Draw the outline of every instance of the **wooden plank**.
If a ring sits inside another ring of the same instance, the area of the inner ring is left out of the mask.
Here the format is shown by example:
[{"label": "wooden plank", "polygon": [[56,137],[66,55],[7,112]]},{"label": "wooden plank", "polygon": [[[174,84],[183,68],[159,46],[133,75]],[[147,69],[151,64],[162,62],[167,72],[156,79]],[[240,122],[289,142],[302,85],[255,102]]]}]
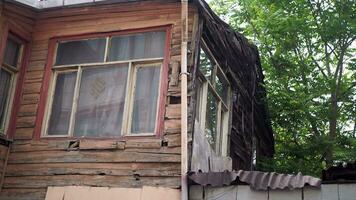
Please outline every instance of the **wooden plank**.
[{"label": "wooden plank", "polygon": [[154,186],[161,186],[174,188],[178,188],[180,184],[180,177],[150,177],[128,176],[114,176],[88,175],[58,175],[54,176],[34,176],[12,177],[6,177],[4,181],[4,188],[45,188],[49,186],[69,186],[73,185],[80,186],[84,186],[117,187],[131,187]]},{"label": "wooden plank", "polygon": [[176,134],[172,135],[165,135],[165,141],[169,142],[168,143],[168,147],[176,147],[181,146],[181,135],[179,134]]},{"label": "wooden plank", "polygon": [[11,153],[9,159],[8,163],[46,163],[75,162],[100,162],[105,163],[128,162],[180,162],[180,155],[173,154],[153,153],[127,152],[121,150],[117,151],[53,151],[49,152],[45,151],[39,151],[34,154],[29,155],[27,152],[15,152]]},{"label": "wooden plank", "polygon": [[181,104],[171,104],[166,107],[166,118],[171,119],[179,119],[181,114]]},{"label": "wooden plank", "polygon": [[130,175],[149,176],[147,177],[156,176],[180,176],[180,163],[161,163],[157,162],[155,163],[53,163],[31,164],[9,164],[7,170],[6,175],[7,177],[14,176],[39,176],[62,175],[109,175],[124,176]]},{"label": "wooden plank", "polygon": [[26,116],[24,117],[18,117],[17,120],[16,127],[19,128],[27,128],[34,127],[36,118],[35,116]]},{"label": "wooden plank", "polygon": [[171,119],[173,120],[165,120],[164,123],[165,128],[164,131],[166,133],[180,133],[180,131],[181,121],[176,119]]},{"label": "wooden plank", "polygon": [[15,140],[22,139],[31,139],[33,135],[33,130],[35,129],[31,128],[17,128],[15,132],[14,137]]},{"label": "wooden plank", "polygon": [[[171,71],[169,86],[177,86],[179,81],[179,62],[175,62],[177,61],[173,62],[172,62],[171,67],[172,73]],[[180,45],[177,45],[179,48],[180,51]],[[178,55],[176,54],[170,54],[173,55]],[[171,50],[172,52],[172,49]]]},{"label": "wooden plank", "polygon": [[21,104],[24,105],[33,104],[37,104],[39,101],[40,95],[38,94],[24,94],[22,97],[22,99]]},{"label": "wooden plank", "polygon": [[42,80],[44,73],[43,71],[30,71],[28,72],[27,72],[26,76],[26,80],[38,80],[38,79]]},{"label": "wooden plank", "polygon": [[23,142],[15,141],[13,144],[11,150],[11,152],[24,152],[43,151],[51,151],[64,150],[68,150],[70,140],[57,140],[39,141],[34,140],[32,141]]},{"label": "wooden plank", "polygon": [[38,105],[36,104],[27,104],[29,105],[24,105],[20,106],[19,113],[18,111],[18,116],[35,116],[37,112]]},{"label": "wooden plank", "polygon": [[148,139],[138,138],[134,139],[130,138],[131,139],[127,139],[126,142],[125,148],[133,148],[156,149],[160,149],[162,145],[162,140],[158,138],[152,139]]},{"label": "wooden plank", "polygon": [[24,92],[24,94],[28,94],[39,93],[41,89],[41,85],[43,84],[39,83],[26,83],[28,84],[24,84],[23,94]]},{"label": "wooden plank", "polygon": [[0,145],[0,159],[2,159],[2,160],[6,158],[7,153],[8,149],[8,147],[3,145]]},{"label": "wooden plank", "polygon": [[124,149],[125,147],[125,142],[122,142],[114,140],[97,140],[81,139],[79,145],[79,149],[84,150],[92,150],[114,149]]},{"label": "wooden plank", "polygon": [[164,4],[156,2],[133,2],[128,4],[124,4],[100,5],[93,7],[85,7],[77,8],[65,9],[50,11],[46,11],[41,13],[38,17],[39,20],[45,19],[58,18],[64,18],[64,20],[66,16],[71,17],[69,16],[81,15],[87,13],[92,14],[111,13],[130,12],[137,12],[141,10],[147,10],[156,8],[167,9],[173,7],[178,7],[179,9],[179,5],[177,2],[173,3],[168,2]]}]

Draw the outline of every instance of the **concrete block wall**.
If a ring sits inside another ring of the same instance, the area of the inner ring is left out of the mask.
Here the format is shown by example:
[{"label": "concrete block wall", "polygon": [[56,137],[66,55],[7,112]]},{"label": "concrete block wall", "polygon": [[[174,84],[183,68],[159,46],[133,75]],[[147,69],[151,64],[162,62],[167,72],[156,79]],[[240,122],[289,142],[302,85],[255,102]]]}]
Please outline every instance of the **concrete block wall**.
[{"label": "concrete block wall", "polygon": [[324,184],[319,188],[315,188],[306,186],[302,189],[288,190],[290,189],[279,190],[257,191],[252,189],[247,185],[241,185],[221,187],[213,187],[191,186],[190,189],[189,199],[192,200],[356,200],[356,184]]}]

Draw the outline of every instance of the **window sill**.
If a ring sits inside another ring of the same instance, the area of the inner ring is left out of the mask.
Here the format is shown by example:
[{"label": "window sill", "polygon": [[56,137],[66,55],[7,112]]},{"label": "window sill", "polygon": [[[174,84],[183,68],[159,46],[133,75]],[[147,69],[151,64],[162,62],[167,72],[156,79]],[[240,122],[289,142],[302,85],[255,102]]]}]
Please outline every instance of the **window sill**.
[{"label": "window sill", "polygon": [[46,142],[49,146],[59,144],[63,149],[71,151],[82,150],[116,150],[135,149],[139,148],[146,149],[159,149],[164,147],[162,138],[155,136],[157,135],[142,135],[134,137],[132,136],[125,136],[113,138],[96,138],[90,137],[92,138],[86,137],[77,138],[71,137],[42,137],[40,142]]}]

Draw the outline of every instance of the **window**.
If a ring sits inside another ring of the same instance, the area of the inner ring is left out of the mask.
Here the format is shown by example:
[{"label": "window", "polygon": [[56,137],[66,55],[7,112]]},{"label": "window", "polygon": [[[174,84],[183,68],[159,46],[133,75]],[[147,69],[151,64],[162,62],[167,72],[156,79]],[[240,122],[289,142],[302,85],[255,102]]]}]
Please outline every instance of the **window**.
[{"label": "window", "polygon": [[46,123],[43,134],[48,137],[116,137],[124,135],[154,135],[157,131],[157,123],[160,94],[160,84],[166,39],[166,32],[162,31],[113,36],[71,41],[62,41],[57,44],[56,56],[53,68],[53,78],[51,86],[51,97],[47,106]]},{"label": "window", "polygon": [[200,61],[198,73],[197,86],[198,90],[197,91],[196,118],[205,134],[205,135],[213,150],[218,154],[226,155],[227,151],[228,126],[229,122],[230,98],[230,86],[228,81],[221,68],[215,61],[204,42],[203,41],[200,53]]},{"label": "window", "polygon": [[0,66],[0,134],[6,134],[6,130],[9,122],[11,106],[12,99],[13,99],[17,75],[20,69],[23,48],[22,41],[13,35],[9,35],[7,40],[2,62]]}]

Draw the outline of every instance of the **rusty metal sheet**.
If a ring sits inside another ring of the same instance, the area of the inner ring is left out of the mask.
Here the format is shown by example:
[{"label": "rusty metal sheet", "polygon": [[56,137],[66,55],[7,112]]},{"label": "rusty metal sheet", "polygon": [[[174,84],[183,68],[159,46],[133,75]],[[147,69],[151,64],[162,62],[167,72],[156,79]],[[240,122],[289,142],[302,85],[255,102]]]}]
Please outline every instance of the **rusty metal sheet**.
[{"label": "rusty metal sheet", "polygon": [[273,172],[248,171],[240,170],[231,172],[228,171],[224,172],[193,173],[189,174],[189,178],[196,183],[205,186],[211,186],[218,187],[240,183],[244,183],[249,184],[252,189],[258,190],[277,189],[284,189],[288,188],[292,190],[293,189],[302,188],[307,185],[320,188],[321,183],[321,179],[310,176],[305,176],[300,173],[296,175],[286,174],[281,174]]}]

